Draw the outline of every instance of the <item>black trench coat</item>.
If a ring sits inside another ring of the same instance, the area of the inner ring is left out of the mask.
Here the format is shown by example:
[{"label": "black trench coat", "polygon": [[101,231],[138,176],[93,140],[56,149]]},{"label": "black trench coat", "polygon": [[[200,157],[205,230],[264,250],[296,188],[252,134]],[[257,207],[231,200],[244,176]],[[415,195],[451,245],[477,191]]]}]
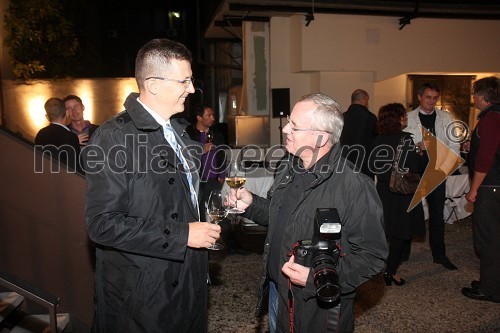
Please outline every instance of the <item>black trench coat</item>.
[{"label": "black trench coat", "polygon": [[[87,194],[86,221],[90,237],[96,244],[95,297],[96,314],[94,328],[95,332],[207,332],[207,287],[208,261],[207,250],[187,248],[188,222],[199,221],[197,208],[191,203],[187,178],[181,171],[182,167],[172,149],[164,138],[162,128],[137,100],[138,94],[130,94],[125,103],[126,110],[105,123],[96,132],[83,152],[87,173]],[[171,119],[172,125],[181,139],[179,143],[193,148],[187,161],[196,164],[202,151],[198,143],[191,141],[178,121]],[[197,191],[199,180],[195,171],[193,181]]]}]

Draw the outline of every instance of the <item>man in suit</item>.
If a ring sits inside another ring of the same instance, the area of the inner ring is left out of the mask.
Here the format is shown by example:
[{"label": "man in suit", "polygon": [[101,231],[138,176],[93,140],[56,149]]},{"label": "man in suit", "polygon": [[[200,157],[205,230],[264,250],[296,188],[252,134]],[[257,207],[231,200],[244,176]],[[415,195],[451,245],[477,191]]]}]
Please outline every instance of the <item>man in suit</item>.
[{"label": "man in suit", "polygon": [[51,98],[46,101],[44,106],[46,113],[46,118],[50,121],[50,125],[40,130],[35,137],[35,148],[40,149],[46,154],[64,163],[74,170],[81,171],[81,167],[79,162],[80,150],[79,141],[77,135],[71,132],[69,128],[65,125],[66,121],[66,112],[64,102],[58,98]]},{"label": "man in suit", "polygon": [[[418,95],[419,105],[416,109],[408,113],[408,125],[405,131],[411,133],[417,146],[421,151],[427,150],[429,155],[428,160],[434,164],[427,166],[426,173],[440,173],[439,177],[443,179],[450,174],[456,162],[457,156],[450,151],[440,151],[438,155],[438,147],[427,147],[428,142],[435,144],[436,140],[426,140],[422,134],[422,127],[426,128],[434,136],[459,155],[459,145],[447,135],[447,130],[453,120],[451,116],[448,112],[437,109],[436,105],[440,95],[440,90],[438,86],[432,83],[424,83],[419,89]],[[452,270],[458,269],[447,257],[444,239],[444,220],[443,213],[446,191],[445,182],[443,182],[426,196],[429,209],[429,241],[434,263],[441,264],[447,269]]]},{"label": "man in suit", "polygon": [[199,176],[195,168],[201,156],[202,145],[190,139],[185,130],[186,125],[171,116],[183,111],[186,98],[195,91],[191,67],[192,55],[184,45],[167,39],[152,39],[141,48],[136,56],[135,75],[140,94],[130,93],[124,104],[125,110],[100,126],[84,150],[87,184],[86,221],[90,238],[96,243],[95,298],[94,332],[207,332],[208,278],[208,247],[220,237],[220,226],[200,221],[198,199]]},{"label": "man in suit", "polygon": [[65,104],[67,115],[70,121],[68,128],[74,133],[78,136],[79,140],[81,146],[85,146],[92,135],[98,127],[98,125],[93,124],[89,121],[84,119],[83,114],[85,107],[80,97],[73,95],[67,95],[63,100]]},{"label": "man in suit", "polygon": [[344,127],[341,134],[340,141],[342,148],[342,156],[346,158],[353,163],[356,167],[355,171],[359,171],[373,178],[373,174],[369,170],[367,166],[368,157],[371,151],[371,145],[373,140],[377,133],[376,129],[377,123],[377,118],[368,108],[369,95],[365,90],[357,89],[351,94],[351,104],[348,109],[344,114]]}]

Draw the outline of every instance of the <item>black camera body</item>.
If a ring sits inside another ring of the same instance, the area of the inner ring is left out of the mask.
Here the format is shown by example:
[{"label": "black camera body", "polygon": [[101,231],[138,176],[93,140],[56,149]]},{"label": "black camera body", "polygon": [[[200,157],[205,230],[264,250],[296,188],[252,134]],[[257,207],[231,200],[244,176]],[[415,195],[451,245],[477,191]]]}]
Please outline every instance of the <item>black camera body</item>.
[{"label": "black camera body", "polygon": [[295,243],[293,247],[293,253],[295,257],[295,262],[313,270],[313,278],[318,299],[323,302],[330,303],[338,301],[341,291],[338,281],[337,267],[340,256],[340,247],[336,241],[340,236],[341,227],[340,220],[337,210],[333,208],[319,208],[316,210],[315,227],[315,233],[312,240],[300,240]]}]

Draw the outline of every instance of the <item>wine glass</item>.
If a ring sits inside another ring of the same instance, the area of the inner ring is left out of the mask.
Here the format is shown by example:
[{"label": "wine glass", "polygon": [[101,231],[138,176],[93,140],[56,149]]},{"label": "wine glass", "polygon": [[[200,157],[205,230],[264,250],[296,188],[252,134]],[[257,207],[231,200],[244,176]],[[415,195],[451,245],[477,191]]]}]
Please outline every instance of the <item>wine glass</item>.
[{"label": "wine glass", "polygon": [[[229,187],[237,190],[245,184],[246,180],[245,169],[242,161],[232,160],[229,164],[228,169],[227,167],[226,181]],[[237,207],[237,200],[235,206],[230,208],[228,211],[232,214],[239,214],[244,212],[244,210]]]},{"label": "wine glass", "polygon": [[214,138],[214,134],[212,130],[210,128],[206,133],[206,142],[208,143],[212,143]]},{"label": "wine glass", "polygon": [[[220,190],[212,190],[209,197],[207,210],[210,217],[210,223],[218,224],[227,216],[228,212],[224,203],[225,197]],[[206,248],[208,249],[214,250],[218,250],[225,249],[223,245],[217,242]]]}]

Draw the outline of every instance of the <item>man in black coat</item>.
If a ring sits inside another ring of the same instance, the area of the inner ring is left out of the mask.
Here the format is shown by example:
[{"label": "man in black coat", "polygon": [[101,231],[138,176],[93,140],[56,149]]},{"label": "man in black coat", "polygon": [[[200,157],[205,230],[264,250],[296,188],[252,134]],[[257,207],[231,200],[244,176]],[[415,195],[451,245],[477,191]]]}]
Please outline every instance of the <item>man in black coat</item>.
[{"label": "man in black coat", "polygon": [[369,95],[365,90],[357,89],[351,94],[351,104],[348,109],[344,114],[344,127],[341,134],[340,141],[342,148],[342,156],[346,158],[356,165],[356,171],[360,171],[373,178],[373,174],[369,170],[367,166],[368,158],[371,151],[371,147],[373,140],[377,134],[376,125],[377,127],[377,118],[368,108]]},{"label": "man in black coat", "polygon": [[183,111],[185,100],[194,90],[191,66],[191,53],[184,45],[167,39],[154,39],[144,45],[139,51],[136,59],[135,74],[140,94],[131,93],[124,103],[125,110],[99,127],[84,150],[87,186],[86,221],[90,238],[96,243],[95,294],[95,310],[94,332],[107,332],[207,332],[207,309],[208,247],[220,237],[220,226],[201,221],[197,199],[199,179],[196,169],[201,155],[201,146],[189,138],[182,123],[170,117]]},{"label": "man in black coat", "polygon": [[[373,182],[364,174],[356,173],[340,154],[339,138],[343,123],[339,105],[330,97],[321,93],[303,96],[294,106],[287,125],[282,130],[286,135],[286,149],[290,153],[289,159],[282,162],[266,199],[253,194],[244,187],[232,191],[228,199],[231,206],[235,206],[237,197],[237,207],[245,210],[244,216],[268,228],[263,257],[264,267],[260,280],[260,289],[258,311],[262,310],[265,290],[268,294],[270,332],[322,333],[333,332],[345,333],[354,331],[354,302],[356,288],[383,269],[388,252],[387,243],[384,231],[382,206]],[[295,256],[290,256],[294,244],[300,240],[314,240],[316,228],[315,212],[334,207],[338,212],[338,218],[329,220],[341,224],[340,237],[337,242],[341,250],[341,255],[335,268],[318,265],[314,268],[298,263]],[[340,298],[328,303],[322,302],[316,288],[324,283],[328,271],[337,277],[341,293]]]},{"label": "man in black coat", "polygon": [[35,148],[40,149],[46,154],[64,163],[72,169],[74,170],[81,171],[81,167],[79,162],[80,148],[78,137],[65,125],[66,121],[66,114],[64,102],[58,98],[51,98],[46,101],[44,106],[46,113],[46,118],[50,121],[50,125],[41,129],[37,134],[35,138]]}]

